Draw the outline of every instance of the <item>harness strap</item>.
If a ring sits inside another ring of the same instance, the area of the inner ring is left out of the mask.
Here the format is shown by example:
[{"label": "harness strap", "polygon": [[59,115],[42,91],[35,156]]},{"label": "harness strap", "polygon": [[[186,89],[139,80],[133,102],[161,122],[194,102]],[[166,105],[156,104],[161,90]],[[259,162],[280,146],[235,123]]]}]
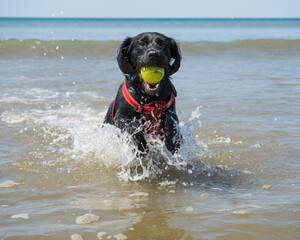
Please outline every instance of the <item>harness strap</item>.
[{"label": "harness strap", "polygon": [[153,111],[159,107],[160,108],[162,108],[162,111],[166,111],[171,105],[175,99],[175,95],[174,95],[173,91],[171,91],[171,95],[169,100],[167,102],[163,101],[155,101],[151,102],[145,106],[142,105],[137,102],[132,96],[128,90],[126,84],[126,80],[125,78],[122,89],[122,93],[125,99],[132,107],[136,109],[137,112],[147,114],[153,114]]},{"label": "harness strap", "polygon": [[[122,93],[124,97],[128,104],[132,106],[138,113],[143,114],[145,115],[146,119],[146,121],[150,120],[150,116],[152,116],[152,118],[151,125],[147,127],[146,132],[149,133],[155,133],[159,132],[160,128],[161,120],[160,122],[162,112],[166,111],[171,105],[175,99],[175,95],[172,87],[171,95],[168,101],[167,102],[160,100],[151,102],[145,106],[137,102],[132,96],[128,90],[127,86],[126,85],[126,80],[125,78],[122,88]],[[115,99],[113,104],[112,113],[112,118],[113,122],[115,122],[114,117],[114,112],[116,99]]]},{"label": "harness strap", "polygon": [[112,112],[112,119],[115,124],[114,116],[115,110],[114,111],[115,108],[116,96],[113,103]]}]

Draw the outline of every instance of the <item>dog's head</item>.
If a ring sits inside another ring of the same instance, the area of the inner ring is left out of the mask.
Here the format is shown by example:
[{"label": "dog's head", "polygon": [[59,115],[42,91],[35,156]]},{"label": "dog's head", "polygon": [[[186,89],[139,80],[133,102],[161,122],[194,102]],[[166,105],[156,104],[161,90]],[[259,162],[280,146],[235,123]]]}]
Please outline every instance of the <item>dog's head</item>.
[{"label": "dog's head", "polygon": [[[180,51],[175,41],[171,38],[166,37],[162,34],[153,32],[147,32],[138,35],[132,38],[128,37],[121,45],[119,49],[117,60],[120,68],[122,72],[126,75],[135,75],[142,85],[144,89],[148,94],[153,95],[159,92],[162,87],[163,83],[169,80],[169,76],[177,72],[180,66],[181,58]],[[142,67],[148,67],[153,66],[164,68],[165,74],[164,78],[159,82],[154,84],[150,84],[143,80],[140,73]]]}]

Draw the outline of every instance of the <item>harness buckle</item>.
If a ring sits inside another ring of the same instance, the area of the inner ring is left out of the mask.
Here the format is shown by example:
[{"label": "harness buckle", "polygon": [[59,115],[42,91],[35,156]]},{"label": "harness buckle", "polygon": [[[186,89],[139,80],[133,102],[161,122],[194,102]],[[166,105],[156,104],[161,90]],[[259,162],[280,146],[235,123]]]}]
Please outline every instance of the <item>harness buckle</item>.
[{"label": "harness buckle", "polygon": [[143,112],[144,114],[144,107],[143,106],[139,104],[137,107],[137,112],[142,114]]}]

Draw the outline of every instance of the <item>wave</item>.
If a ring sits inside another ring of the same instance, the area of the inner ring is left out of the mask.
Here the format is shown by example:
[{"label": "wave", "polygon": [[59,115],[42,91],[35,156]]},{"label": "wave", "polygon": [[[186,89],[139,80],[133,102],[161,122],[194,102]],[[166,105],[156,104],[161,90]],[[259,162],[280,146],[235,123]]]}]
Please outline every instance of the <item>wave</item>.
[{"label": "wave", "polygon": [[34,54],[49,55],[74,54],[92,53],[98,55],[96,54],[116,53],[120,42],[116,41],[93,41],[69,40],[59,40],[45,41],[37,39],[28,39],[24,40],[14,39],[0,39],[0,54]]},{"label": "wave", "polygon": [[[0,54],[41,55],[48,55],[52,56],[61,55],[69,55],[93,54],[97,55],[110,54],[116,54],[118,48],[121,42],[119,41],[97,41],[67,40],[55,40],[45,41],[37,39],[28,39],[24,40],[14,39],[0,39]],[[229,42],[202,41],[194,42],[180,42],[180,45],[183,52],[198,53],[210,51],[227,51],[244,49],[245,50],[256,50],[260,51],[281,50],[296,52],[294,51],[300,51],[300,39],[249,39],[245,40],[237,40]]]},{"label": "wave", "polygon": [[249,39],[245,40],[237,40],[229,42],[218,42],[210,41],[188,42],[190,43],[184,42],[182,45],[184,51],[188,51],[192,52],[201,50],[210,51],[208,50],[221,51],[225,51],[245,49],[264,51],[275,50],[300,51],[300,39]]}]

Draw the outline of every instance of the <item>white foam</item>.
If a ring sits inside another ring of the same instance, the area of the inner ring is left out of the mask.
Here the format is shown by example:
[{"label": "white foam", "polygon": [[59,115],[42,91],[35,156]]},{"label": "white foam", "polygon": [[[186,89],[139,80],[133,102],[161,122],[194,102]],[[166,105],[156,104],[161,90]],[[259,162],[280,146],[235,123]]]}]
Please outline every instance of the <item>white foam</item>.
[{"label": "white foam", "polygon": [[17,185],[19,185],[19,183],[9,180],[7,180],[1,183],[0,184],[0,188],[8,188],[13,187]]},{"label": "white foam", "polygon": [[104,236],[108,233],[106,232],[100,232],[97,234],[97,238],[100,240],[103,239],[103,235]]},{"label": "white foam", "polygon": [[204,193],[199,196],[201,197],[206,197],[210,195],[208,193]]},{"label": "white foam", "polygon": [[211,143],[212,144],[221,144],[225,143],[227,144],[231,143],[231,139],[228,137],[218,137],[214,139],[213,139]]},{"label": "white foam", "polygon": [[187,212],[193,212],[194,211],[193,207],[188,207],[184,210]]},{"label": "white foam", "polygon": [[177,182],[178,181],[170,181],[166,180],[166,181],[161,182],[158,184],[162,187],[166,187],[175,185]]},{"label": "white foam", "polygon": [[270,190],[271,189],[271,185],[266,184],[262,186],[262,189],[266,190]]},{"label": "white foam", "polygon": [[1,115],[1,121],[5,122],[9,124],[16,124],[21,123],[25,121],[26,121],[26,117],[22,116],[17,114],[12,111],[4,111]]},{"label": "white foam", "polygon": [[262,207],[257,205],[241,205],[236,208],[249,208],[262,209]]},{"label": "white foam", "polygon": [[244,215],[249,214],[249,211],[245,210],[236,210],[232,211],[232,214],[237,215]]},{"label": "white foam", "polygon": [[129,197],[135,197],[133,198],[143,197],[147,197],[149,194],[145,192],[136,192],[134,193],[129,195]]},{"label": "white foam", "polygon": [[[158,166],[161,161],[180,170],[186,170],[187,165],[194,162],[201,163],[205,167],[210,168],[209,164],[205,164],[200,160],[204,153],[202,149],[199,145],[199,139],[194,137],[193,131],[201,127],[199,107],[194,111],[188,121],[181,122],[179,126],[183,135],[184,141],[178,153],[173,155],[167,150],[163,142],[158,138],[149,136],[147,140],[150,142],[149,148],[150,150],[149,154],[143,159],[136,157],[137,148],[133,143],[129,141],[130,137],[127,133],[121,133],[120,129],[108,124],[102,124],[105,112],[99,112],[85,107],[79,103],[75,105],[70,104],[65,105],[61,108],[40,110],[35,109],[18,112],[14,110],[10,110],[6,111],[1,114],[1,120],[9,124],[25,124],[26,129],[30,130],[28,124],[33,124],[39,127],[39,131],[43,131],[46,138],[49,136],[48,144],[45,147],[52,151],[59,147],[59,151],[70,156],[73,160],[81,161],[86,164],[93,162],[101,164],[113,170],[120,180],[131,181],[136,181],[150,177],[154,177],[165,170]],[[38,95],[35,99],[38,101],[43,101],[51,98],[64,97],[72,98],[73,92],[67,92],[63,97],[58,94],[59,93],[38,89],[34,92]],[[90,97],[97,98],[97,95],[91,94]],[[62,144],[67,141],[69,144]],[[40,99],[44,93],[44,98]]]},{"label": "white foam", "polygon": [[29,220],[29,214],[25,213],[24,214],[20,214],[12,215],[11,218],[14,219],[19,219],[19,218],[27,220],[28,218]]},{"label": "white foam", "polygon": [[74,234],[70,236],[71,240],[83,240],[83,237],[81,235],[77,234]]},{"label": "white foam", "polygon": [[57,98],[60,94],[60,93],[53,91],[45,89],[39,88],[31,88],[29,89],[12,89],[3,94],[1,100],[0,98],[0,102],[13,103],[33,104],[36,103],[48,102],[49,100]]},{"label": "white foam", "polygon": [[97,215],[90,213],[88,213],[82,216],[77,217],[75,221],[78,224],[88,224],[99,220],[100,218],[99,216],[95,216]]},{"label": "white foam", "polygon": [[127,238],[124,234],[120,233],[113,236],[113,237],[118,240],[126,240]]},{"label": "white foam", "polygon": [[[88,99],[88,100],[92,99],[96,101],[103,102],[107,100],[106,98],[99,95],[99,93],[92,91],[76,92],[72,91],[68,91],[64,93],[62,92],[58,92],[47,89],[39,88],[28,88],[23,89],[9,89],[0,97],[0,102],[7,103],[13,103],[29,105],[43,105],[47,104],[49,108],[52,105],[57,105],[58,103],[71,104],[71,102],[76,102],[77,106],[82,105],[80,106],[84,106],[90,101],[81,101],[84,99]],[[61,76],[61,73],[58,74]]]}]

